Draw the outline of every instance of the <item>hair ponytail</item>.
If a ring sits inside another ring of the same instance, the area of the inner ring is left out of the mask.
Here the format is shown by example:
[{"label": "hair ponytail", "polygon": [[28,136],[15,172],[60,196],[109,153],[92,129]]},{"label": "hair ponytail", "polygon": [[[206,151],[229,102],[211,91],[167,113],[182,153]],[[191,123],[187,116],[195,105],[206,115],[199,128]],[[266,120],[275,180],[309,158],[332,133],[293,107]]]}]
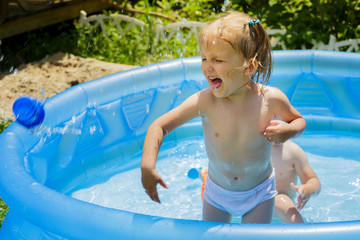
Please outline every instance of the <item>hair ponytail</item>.
[{"label": "hair ponytail", "polygon": [[[254,58],[258,63],[258,68],[252,77],[252,81],[259,82],[265,84],[269,81],[271,73],[272,66],[271,45],[266,31],[263,27],[259,22],[259,20],[255,21],[250,19],[249,24],[249,33],[252,41],[254,42],[255,46],[254,50],[250,58]],[[257,24],[250,24],[251,21]]]}]

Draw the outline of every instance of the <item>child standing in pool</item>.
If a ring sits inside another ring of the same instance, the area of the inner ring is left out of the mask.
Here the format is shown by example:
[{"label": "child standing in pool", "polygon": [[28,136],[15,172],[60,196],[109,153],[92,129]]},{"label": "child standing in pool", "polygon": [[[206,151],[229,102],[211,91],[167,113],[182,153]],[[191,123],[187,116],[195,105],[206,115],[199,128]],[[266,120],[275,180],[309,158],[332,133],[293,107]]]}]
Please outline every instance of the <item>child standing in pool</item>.
[{"label": "child standing in pool", "polygon": [[[270,159],[270,153],[272,142],[283,142],[290,138],[302,133],[306,124],[300,113],[292,107],[287,98],[280,90],[272,87],[265,86],[270,76],[272,66],[271,47],[266,33],[259,21],[255,21],[245,14],[232,12],[227,15],[209,23],[200,32],[200,49],[202,61],[201,69],[208,82],[210,87],[191,96],[179,106],[160,117],[152,123],[148,130],[144,143],[141,167],[143,187],[152,200],[160,203],[157,191],[157,183],[167,189],[167,186],[155,169],[156,161],[161,144],[165,135],[181,125],[200,115],[202,119],[206,150],[209,160],[208,177],[204,195],[203,220],[221,222],[230,222],[232,216],[242,216],[242,223],[271,223],[276,192],[274,171]],[[283,121],[273,119],[279,116]]]}]

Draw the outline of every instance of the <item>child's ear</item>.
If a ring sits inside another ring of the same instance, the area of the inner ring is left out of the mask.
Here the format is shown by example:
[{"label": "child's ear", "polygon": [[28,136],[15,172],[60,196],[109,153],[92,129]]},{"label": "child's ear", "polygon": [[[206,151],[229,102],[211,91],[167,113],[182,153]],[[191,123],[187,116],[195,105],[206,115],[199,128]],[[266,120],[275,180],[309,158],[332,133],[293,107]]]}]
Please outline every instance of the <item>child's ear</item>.
[{"label": "child's ear", "polygon": [[256,71],[258,67],[258,63],[256,59],[250,59],[250,63],[249,64],[245,69],[245,74],[247,75],[251,75],[256,72]]}]

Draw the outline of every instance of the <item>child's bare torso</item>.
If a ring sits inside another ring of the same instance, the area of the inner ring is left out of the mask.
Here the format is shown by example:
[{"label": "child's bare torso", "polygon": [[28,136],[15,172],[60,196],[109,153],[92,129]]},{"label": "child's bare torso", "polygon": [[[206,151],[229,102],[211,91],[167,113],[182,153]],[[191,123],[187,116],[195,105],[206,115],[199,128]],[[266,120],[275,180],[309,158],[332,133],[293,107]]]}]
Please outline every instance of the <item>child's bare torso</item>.
[{"label": "child's bare torso", "polygon": [[279,194],[284,194],[288,196],[293,199],[296,195],[296,192],[290,187],[290,183],[298,184],[297,183],[297,175],[294,168],[288,164],[284,163],[284,164],[285,165],[280,167],[276,166],[276,187]]},{"label": "child's bare torso", "polygon": [[236,103],[232,102],[226,98],[216,98],[211,93],[206,97],[210,98],[206,109],[206,113],[202,117],[206,149],[209,160],[209,175],[215,183],[226,189],[234,191],[245,191],[253,188],[268,178],[272,171],[272,167],[270,159],[271,143],[262,134],[269,123],[274,116],[264,94],[254,92],[250,95],[241,103]]},{"label": "child's bare torso", "polygon": [[272,150],[272,154],[271,156],[273,165],[276,170],[276,187],[279,194],[283,194],[287,195],[292,198],[296,197],[296,192],[291,188],[290,183],[297,184],[297,175],[295,169],[294,163],[292,161],[293,155],[286,150],[285,146],[288,145],[295,144],[289,141],[288,141],[282,144],[274,144]]}]

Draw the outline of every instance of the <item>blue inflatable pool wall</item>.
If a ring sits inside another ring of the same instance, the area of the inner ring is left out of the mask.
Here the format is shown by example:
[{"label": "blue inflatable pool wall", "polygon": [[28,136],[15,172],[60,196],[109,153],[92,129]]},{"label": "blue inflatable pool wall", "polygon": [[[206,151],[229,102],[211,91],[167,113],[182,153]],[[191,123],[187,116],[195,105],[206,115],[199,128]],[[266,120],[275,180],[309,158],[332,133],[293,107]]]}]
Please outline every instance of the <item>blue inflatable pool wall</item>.
[{"label": "blue inflatable pool wall", "polygon": [[[15,122],[0,135],[0,195],[9,206],[10,210],[0,231],[0,239],[81,239],[85,240],[112,239],[290,239],[360,239],[360,221],[290,225],[225,224],[191,220],[168,219],[107,208],[73,199],[67,195],[80,183],[100,171],[117,164],[131,165],[129,158],[141,150],[147,128],[156,118],[179,104],[191,94],[201,89],[206,88],[207,84],[200,70],[201,62],[199,57],[174,60],[147,66],[108,76],[83,84],[75,86],[47,100],[44,107],[46,113],[44,122],[34,130],[30,130]],[[269,84],[279,87],[286,93],[292,103],[303,115],[307,122],[307,131],[316,131],[323,130],[360,132],[360,54],[353,53],[318,51],[275,51],[274,56],[275,67]],[[177,139],[201,133],[200,120],[194,120],[169,135],[166,139]]]}]

